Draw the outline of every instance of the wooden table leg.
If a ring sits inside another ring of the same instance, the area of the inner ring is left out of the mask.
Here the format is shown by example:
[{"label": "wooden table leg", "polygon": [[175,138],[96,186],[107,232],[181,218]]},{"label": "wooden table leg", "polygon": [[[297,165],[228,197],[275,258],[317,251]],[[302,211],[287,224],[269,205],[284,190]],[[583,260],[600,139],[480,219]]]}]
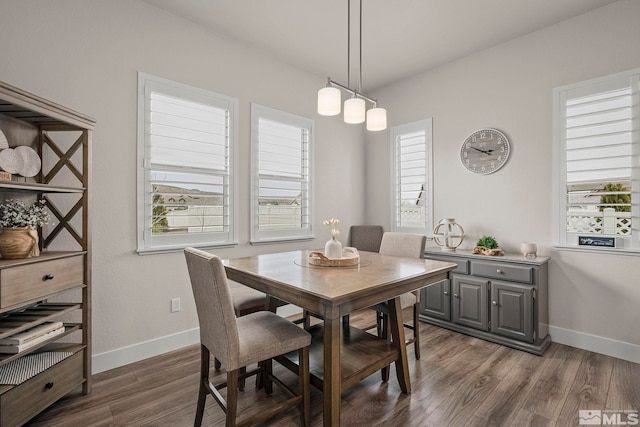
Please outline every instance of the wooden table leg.
[{"label": "wooden table leg", "polygon": [[327,315],[324,321],[324,335],[323,340],[324,354],[323,409],[323,425],[326,427],[340,426],[341,383],[340,348],[340,338],[341,320],[339,316],[336,317]]},{"label": "wooden table leg", "polygon": [[399,359],[395,363],[398,382],[403,393],[411,393],[411,388],[408,365],[408,360],[406,348],[401,305],[400,304],[400,298],[396,298],[388,301],[389,311],[389,319],[390,331],[393,342],[393,346],[399,347],[400,355]]}]

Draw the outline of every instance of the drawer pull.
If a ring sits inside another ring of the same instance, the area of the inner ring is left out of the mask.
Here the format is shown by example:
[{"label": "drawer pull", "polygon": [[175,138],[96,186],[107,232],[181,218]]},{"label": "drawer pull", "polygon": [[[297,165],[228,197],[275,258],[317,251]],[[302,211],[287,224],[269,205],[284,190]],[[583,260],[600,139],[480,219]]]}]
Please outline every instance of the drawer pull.
[{"label": "drawer pull", "polygon": [[53,382],[49,382],[45,384],[44,387],[45,390],[49,390],[53,388],[54,384]]},{"label": "drawer pull", "polygon": [[52,274],[46,274],[42,279],[43,281],[52,280],[54,279],[54,275]]},{"label": "drawer pull", "polygon": [[499,274],[502,274],[502,270],[498,269],[495,271]]}]

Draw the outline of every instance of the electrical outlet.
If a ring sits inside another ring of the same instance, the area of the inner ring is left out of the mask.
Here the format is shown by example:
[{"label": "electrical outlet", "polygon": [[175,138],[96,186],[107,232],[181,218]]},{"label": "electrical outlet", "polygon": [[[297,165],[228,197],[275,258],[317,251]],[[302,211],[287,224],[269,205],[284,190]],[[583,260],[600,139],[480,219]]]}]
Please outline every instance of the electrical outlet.
[{"label": "electrical outlet", "polygon": [[179,312],[181,308],[181,302],[180,298],[175,298],[171,300],[171,312]]}]

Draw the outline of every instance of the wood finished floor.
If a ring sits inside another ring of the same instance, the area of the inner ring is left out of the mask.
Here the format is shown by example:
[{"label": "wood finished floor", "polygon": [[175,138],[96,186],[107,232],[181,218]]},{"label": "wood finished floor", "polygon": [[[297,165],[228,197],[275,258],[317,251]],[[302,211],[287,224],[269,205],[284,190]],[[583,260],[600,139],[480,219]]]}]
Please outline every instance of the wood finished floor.
[{"label": "wood finished floor", "polygon": [[[416,362],[412,349],[408,352],[413,393],[406,395],[400,392],[393,367],[389,383],[382,383],[378,374],[369,377],[342,395],[341,419],[344,426],[578,426],[578,409],[623,410],[640,410],[640,365],[622,360],[554,343],[541,358],[537,356],[429,325],[421,323],[422,359]],[[78,391],[70,394],[30,422],[28,426],[158,426],[185,427],[193,425],[198,388],[199,346],[191,346],[180,350],[95,375],[91,394],[84,396]],[[271,398],[254,389],[251,377],[239,403],[240,411],[255,411],[285,396],[275,387]],[[203,426],[224,426],[222,413],[212,398],[208,398]],[[293,409],[263,425],[286,427],[298,425],[298,409]],[[312,426],[322,426],[322,405],[320,392],[312,388]],[[352,325],[369,325],[374,322],[373,311],[364,311],[352,315]],[[297,384],[297,379],[274,362],[274,371],[290,384]]]}]

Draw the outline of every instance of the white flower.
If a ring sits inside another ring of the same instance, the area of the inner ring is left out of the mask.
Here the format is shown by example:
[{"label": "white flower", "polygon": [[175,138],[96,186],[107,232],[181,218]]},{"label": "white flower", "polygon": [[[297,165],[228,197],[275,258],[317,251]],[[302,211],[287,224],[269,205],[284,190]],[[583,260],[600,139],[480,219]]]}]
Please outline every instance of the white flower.
[{"label": "white flower", "polygon": [[44,200],[37,201],[31,205],[27,207],[25,203],[20,200],[9,199],[0,205],[0,226],[12,228],[21,227],[37,227],[49,223],[49,213],[46,209]]},{"label": "white flower", "polygon": [[323,225],[331,226],[335,227],[333,228],[331,230],[331,236],[334,237],[339,236],[340,232],[336,227],[335,229],[336,226],[340,224],[340,223],[339,219],[331,218],[331,219],[323,221]]}]

